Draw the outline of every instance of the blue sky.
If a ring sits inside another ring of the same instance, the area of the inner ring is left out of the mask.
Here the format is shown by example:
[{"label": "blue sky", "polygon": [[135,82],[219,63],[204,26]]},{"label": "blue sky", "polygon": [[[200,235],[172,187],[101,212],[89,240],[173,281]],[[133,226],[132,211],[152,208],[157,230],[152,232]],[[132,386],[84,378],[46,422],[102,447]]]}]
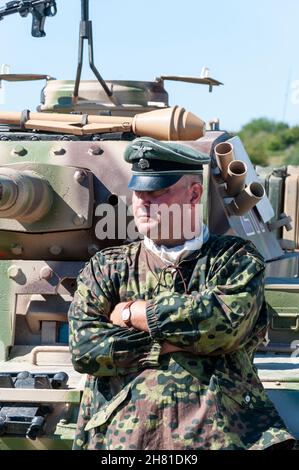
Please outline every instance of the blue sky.
[{"label": "blue sky", "polygon": [[[207,87],[191,84],[172,82],[165,82],[171,106],[177,104],[206,120],[219,116],[222,129],[237,130],[251,119],[264,116],[276,120],[284,119],[291,125],[299,124],[299,105],[294,98],[299,98],[299,61],[298,56],[299,30],[298,26],[299,4],[298,0],[252,0],[247,2],[240,0],[211,1],[191,0],[180,1],[176,0],[130,0],[126,2],[119,0],[90,0],[90,16],[93,20],[95,63],[105,79],[152,80],[157,76],[170,74],[199,76],[203,66],[209,67],[212,77],[224,82],[224,86],[214,89],[213,93],[209,93]],[[12,73],[45,73],[60,79],[74,79],[76,70],[79,22],[81,11],[81,0],[57,0],[58,12],[56,16],[46,20],[46,37],[41,39],[31,38],[31,16],[24,19],[17,15],[6,17],[0,24],[0,64],[9,64]],[[0,110],[21,110],[27,108],[34,110],[38,103],[43,82],[5,84],[4,103],[0,104]],[[88,67],[86,54],[82,78],[89,79],[93,77]],[[1,7],[6,1],[0,0]]]}]

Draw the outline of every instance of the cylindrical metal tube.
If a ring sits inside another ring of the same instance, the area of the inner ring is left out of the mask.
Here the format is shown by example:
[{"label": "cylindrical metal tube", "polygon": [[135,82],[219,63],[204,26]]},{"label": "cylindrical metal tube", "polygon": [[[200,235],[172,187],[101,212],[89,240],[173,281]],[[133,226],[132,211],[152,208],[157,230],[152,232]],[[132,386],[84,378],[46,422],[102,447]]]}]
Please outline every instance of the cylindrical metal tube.
[{"label": "cylindrical metal tube", "polygon": [[229,142],[222,142],[216,145],[214,150],[216,158],[217,163],[223,177],[225,181],[227,177],[227,172],[229,163],[234,160],[234,158],[233,145]]},{"label": "cylindrical metal tube", "polygon": [[251,182],[247,187],[240,192],[237,196],[227,207],[227,208],[232,215],[242,216],[254,207],[265,195],[265,190],[262,184],[258,182]]},{"label": "cylindrical metal tube", "polygon": [[240,193],[240,192],[245,186],[245,180],[247,172],[247,168],[246,164],[242,161],[238,160],[234,160],[229,163],[227,173],[227,195],[233,197]]}]

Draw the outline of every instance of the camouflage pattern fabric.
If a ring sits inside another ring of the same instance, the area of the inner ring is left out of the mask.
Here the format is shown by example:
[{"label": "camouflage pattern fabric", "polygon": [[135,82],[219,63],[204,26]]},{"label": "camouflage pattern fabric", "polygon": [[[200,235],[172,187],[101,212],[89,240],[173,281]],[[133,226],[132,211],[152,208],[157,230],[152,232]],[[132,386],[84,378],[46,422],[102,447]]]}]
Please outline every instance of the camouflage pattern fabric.
[{"label": "camouflage pattern fabric", "polygon": [[[92,258],[78,278],[78,288],[69,312],[70,328],[70,345],[74,367],[77,371],[88,374],[80,411],[74,449],[169,449],[173,450],[192,449],[264,449],[272,445],[292,438],[265,392],[252,362],[253,353],[265,335],[267,320],[263,291],[264,262],[251,243],[235,237],[211,237],[201,249],[179,263],[177,268],[166,267],[156,255],[145,248],[143,242],[103,250]],[[116,304],[130,299],[142,299],[147,301],[147,317],[151,334],[133,329],[118,327],[109,322],[109,315]],[[164,340],[184,348],[184,352],[178,352],[160,355],[161,344]]]}]

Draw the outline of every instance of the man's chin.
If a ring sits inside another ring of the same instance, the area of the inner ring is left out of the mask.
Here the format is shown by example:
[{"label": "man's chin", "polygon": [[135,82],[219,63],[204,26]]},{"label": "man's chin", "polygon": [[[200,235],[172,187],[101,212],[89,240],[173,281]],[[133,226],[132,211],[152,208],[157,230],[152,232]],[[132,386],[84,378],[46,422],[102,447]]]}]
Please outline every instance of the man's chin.
[{"label": "man's chin", "polygon": [[137,226],[137,228],[140,234],[149,238],[156,238],[159,232],[159,225],[155,222],[150,222],[152,223],[147,222],[145,223],[139,222]]}]

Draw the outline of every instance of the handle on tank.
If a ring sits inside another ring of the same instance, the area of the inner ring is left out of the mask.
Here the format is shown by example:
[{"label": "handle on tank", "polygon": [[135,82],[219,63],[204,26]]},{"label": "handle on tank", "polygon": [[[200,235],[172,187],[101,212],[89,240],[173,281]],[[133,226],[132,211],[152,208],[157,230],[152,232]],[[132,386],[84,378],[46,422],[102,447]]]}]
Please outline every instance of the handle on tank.
[{"label": "handle on tank", "polygon": [[33,365],[37,365],[37,357],[39,353],[64,353],[69,353],[69,347],[67,346],[60,346],[58,345],[48,346],[44,345],[46,346],[37,346],[32,349],[31,354],[31,364]]}]

